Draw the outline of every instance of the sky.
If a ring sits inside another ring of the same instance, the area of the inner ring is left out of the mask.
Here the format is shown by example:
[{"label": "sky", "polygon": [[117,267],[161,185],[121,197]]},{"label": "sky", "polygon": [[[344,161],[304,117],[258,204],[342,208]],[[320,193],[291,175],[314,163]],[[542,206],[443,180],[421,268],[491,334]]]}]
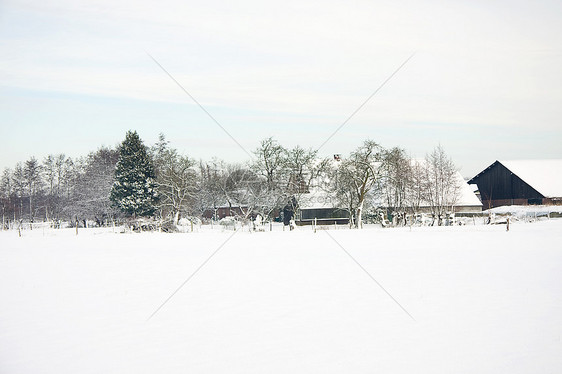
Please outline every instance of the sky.
[{"label": "sky", "polygon": [[[0,168],[13,167],[17,162],[59,153],[78,158],[103,146],[117,146],[129,130],[136,130],[147,145],[154,144],[162,132],[173,147],[192,158],[209,160],[215,157],[234,162],[245,162],[262,139],[272,136],[287,147],[319,148],[391,75],[389,81],[319,150],[320,155],[347,154],[368,138],[388,148],[398,146],[420,159],[440,144],[467,178],[473,176],[497,159],[539,159],[562,158],[562,1],[405,1],[401,0],[333,1],[176,1],[56,0],[50,1],[0,0]],[[193,97],[239,144],[233,141],[189,96]],[[190,94],[186,93],[154,62],[150,55]]]}]

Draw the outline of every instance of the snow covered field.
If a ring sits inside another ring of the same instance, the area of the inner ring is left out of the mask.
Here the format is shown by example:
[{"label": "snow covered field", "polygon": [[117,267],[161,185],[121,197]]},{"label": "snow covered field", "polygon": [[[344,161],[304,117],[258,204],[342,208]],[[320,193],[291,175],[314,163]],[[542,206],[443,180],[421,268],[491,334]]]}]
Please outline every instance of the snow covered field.
[{"label": "snow covered field", "polygon": [[[508,233],[503,225],[349,230],[312,231],[308,228],[287,232],[254,233],[211,230],[182,234],[118,234],[95,229],[81,230],[77,237],[72,230],[25,231],[20,239],[16,231],[0,232],[0,373],[512,373],[562,373],[562,218],[531,223],[515,222]],[[148,321],[149,316],[224,242],[217,254]],[[339,246],[344,247],[397,301],[415,320],[410,318]]]}]

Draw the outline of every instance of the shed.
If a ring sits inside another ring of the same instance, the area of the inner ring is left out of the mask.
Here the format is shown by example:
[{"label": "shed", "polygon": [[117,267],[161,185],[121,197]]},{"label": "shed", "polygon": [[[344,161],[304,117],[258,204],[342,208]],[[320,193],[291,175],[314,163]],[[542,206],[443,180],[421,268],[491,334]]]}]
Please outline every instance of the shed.
[{"label": "shed", "polygon": [[323,191],[317,188],[312,188],[309,194],[307,194],[301,198],[299,213],[296,221],[298,225],[308,225],[316,222],[319,224],[349,224],[349,212],[342,208],[337,207],[330,195]]}]

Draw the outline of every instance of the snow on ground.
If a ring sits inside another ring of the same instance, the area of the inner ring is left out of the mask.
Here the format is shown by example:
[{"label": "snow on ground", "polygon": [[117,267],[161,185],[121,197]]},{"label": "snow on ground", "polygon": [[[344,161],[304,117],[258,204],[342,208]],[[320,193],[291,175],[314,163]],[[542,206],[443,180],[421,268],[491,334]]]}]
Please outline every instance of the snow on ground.
[{"label": "snow on ground", "polygon": [[484,211],[484,213],[488,213],[488,212],[500,214],[509,214],[516,217],[521,218],[531,217],[538,216],[546,216],[552,213],[562,214],[562,205],[528,205],[524,206],[520,205],[513,205],[509,206],[503,206],[497,207]]},{"label": "snow on ground", "polygon": [[[81,230],[77,237],[72,230],[23,232],[21,239],[16,231],[0,232],[0,373],[438,373],[562,373],[562,218],[529,223],[515,222],[507,233],[504,226],[435,227],[314,231],[308,228],[260,233],[226,231],[220,228],[185,234],[120,234],[93,229]],[[415,318],[415,322],[351,260],[329,236],[334,238]],[[148,317],[224,242],[219,252],[149,321]]]}]

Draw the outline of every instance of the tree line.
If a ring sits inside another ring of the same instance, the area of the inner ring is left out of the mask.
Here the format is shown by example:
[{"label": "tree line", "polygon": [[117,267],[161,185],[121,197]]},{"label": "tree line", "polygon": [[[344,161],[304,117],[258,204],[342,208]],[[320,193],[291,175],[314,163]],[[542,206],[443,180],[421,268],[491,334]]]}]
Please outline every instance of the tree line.
[{"label": "tree line", "polygon": [[219,208],[225,208],[239,219],[246,220],[259,215],[266,220],[280,219],[282,215],[294,217],[312,199],[322,197],[324,206],[332,206],[346,213],[352,226],[361,227],[366,215],[371,219],[377,219],[376,210],[384,206],[384,211],[399,215],[415,214],[424,206],[438,219],[444,216],[458,200],[460,186],[455,165],[439,145],[422,160],[414,160],[400,147],[387,149],[371,140],[365,140],[347,156],[320,157],[316,150],[304,148],[298,145],[292,148],[285,147],[272,137],[264,139],[252,153],[253,158],[241,164],[217,159],[206,161],[191,158],[172,147],[162,133],[157,143],[148,148],[135,131],[129,131],[121,145],[114,147],[102,147],[84,157],[73,159],[62,154],[49,155],[40,161],[33,157],[3,171],[0,183],[0,192],[3,228],[20,223],[46,221],[85,225],[89,221],[101,226],[120,220],[143,217],[150,217],[174,227],[182,217],[190,218],[214,219]]}]

